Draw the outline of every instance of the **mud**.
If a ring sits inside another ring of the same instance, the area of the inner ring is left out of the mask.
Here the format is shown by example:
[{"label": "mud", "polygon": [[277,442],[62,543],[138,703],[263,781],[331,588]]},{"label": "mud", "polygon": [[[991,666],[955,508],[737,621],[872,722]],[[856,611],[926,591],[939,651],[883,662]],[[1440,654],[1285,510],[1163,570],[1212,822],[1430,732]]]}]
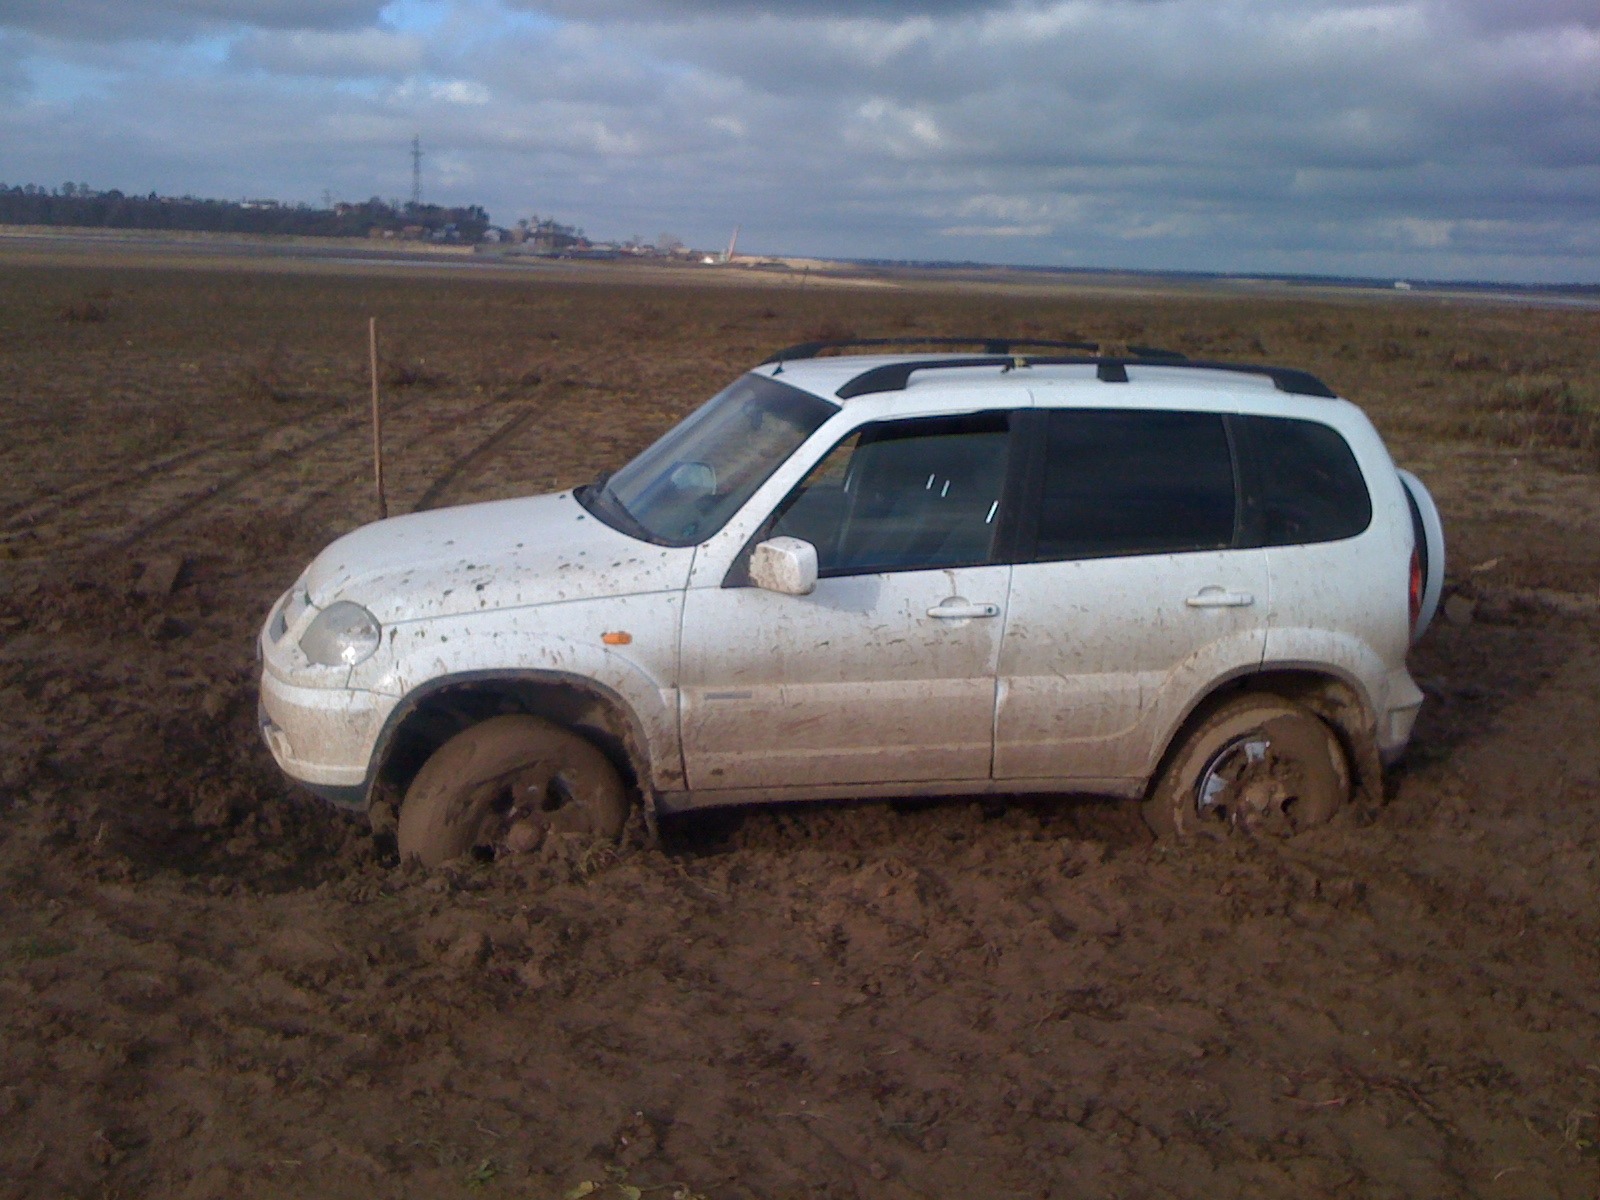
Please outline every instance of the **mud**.
[{"label": "mud", "polygon": [[[0,1197],[559,1197],[588,1181],[712,1197],[1593,1196],[1600,1183],[1600,476],[1589,444],[1535,432],[1510,442],[1464,417],[1528,356],[1592,397],[1599,340],[1594,316],[1409,303],[979,292],[611,285],[602,274],[539,282],[132,265],[106,268],[0,262]],[[1172,850],[1150,841],[1134,804],[1076,797],[749,809],[670,820],[661,845],[575,859],[555,844],[508,866],[430,872],[395,866],[362,822],[323,808],[281,780],[255,732],[253,633],[272,601],[327,538],[371,516],[364,372],[366,315],[384,331],[391,511],[568,486],[620,461],[750,361],[819,332],[997,329],[1065,339],[1092,333],[1308,366],[1368,405],[1397,455],[1435,489],[1450,533],[1452,606],[1414,655],[1428,699],[1412,751],[1380,808],[1295,837]],[[90,325],[61,316],[86,296],[108,313]]]}]

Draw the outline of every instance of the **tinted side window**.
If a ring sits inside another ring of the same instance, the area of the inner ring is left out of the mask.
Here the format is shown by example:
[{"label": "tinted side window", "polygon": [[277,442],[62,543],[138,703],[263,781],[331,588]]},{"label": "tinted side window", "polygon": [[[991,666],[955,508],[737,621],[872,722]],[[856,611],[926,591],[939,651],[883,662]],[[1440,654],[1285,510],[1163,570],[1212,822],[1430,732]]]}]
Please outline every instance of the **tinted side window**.
[{"label": "tinted side window", "polygon": [[1156,411],[1059,410],[1048,413],[1045,475],[1035,554],[1038,561],[1182,552],[1230,547],[1235,540],[1236,498],[1232,455],[1223,416],[1217,414]]},{"label": "tinted side window", "polygon": [[1356,536],[1369,526],[1372,516],[1371,500],[1363,477],[1349,446],[1335,429],[1313,421],[1252,416],[1236,418],[1248,466],[1244,518],[1251,543],[1261,545],[1292,545],[1331,541]]},{"label": "tinted side window", "polygon": [[833,449],[781,506],[769,534],[798,536],[817,546],[820,575],[843,575],[983,564],[990,560],[996,533],[1010,440],[1006,413],[991,413],[972,417],[903,421],[867,426]]}]

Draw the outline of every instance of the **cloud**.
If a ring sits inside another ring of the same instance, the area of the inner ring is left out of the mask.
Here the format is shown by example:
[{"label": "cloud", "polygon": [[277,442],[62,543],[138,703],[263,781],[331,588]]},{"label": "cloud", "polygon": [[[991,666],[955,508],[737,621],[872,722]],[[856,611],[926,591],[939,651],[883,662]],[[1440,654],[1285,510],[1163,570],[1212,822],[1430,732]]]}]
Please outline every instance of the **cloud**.
[{"label": "cloud", "polygon": [[348,31],[289,31],[253,32],[235,43],[231,52],[237,63],[278,74],[322,76],[332,78],[409,75],[423,67],[425,60],[425,41],[421,36],[371,28]]},{"label": "cloud", "polygon": [[967,196],[954,208],[955,215],[962,217],[986,217],[1002,221],[1021,222],[1038,221],[1063,215],[1067,210],[1077,207],[1070,198],[1047,198],[991,193]]},{"label": "cloud", "polygon": [[89,178],[99,185],[314,199],[325,187],[345,199],[409,191],[409,138],[424,138],[424,188],[431,198],[481,202],[505,223],[535,210],[618,235],[666,227],[701,245],[722,244],[735,223],[750,248],[869,257],[987,257],[1150,268],[1354,271],[1431,276],[1480,270],[1600,278],[1600,245],[1592,202],[1600,183],[1600,12],[1589,0],[1199,0],[1053,0],[989,3],[891,3],[602,0],[152,0],[10,0],[0,11],[0,131],[10,174],[36,179]]},{"label": "cloud", "polygon": [[1429,7],[1438,21],[1461,21],[1482,30],[1496,33],[1508,31],[1563,29],[1595,29],[1600,22],[1600,14],[1592,0],[1539,0],[1535,3],[1517,3],[1504,0],[1433,0]]},{"label": "cloud", "polygon": [[446,80],[408,79],[390,93],[390,100],[401,106],[413,106],[423,102],[444,105],[484,106],[491,102],[491,91],[482,84],[469,80]]},{"label": "cloud", "polygon": [[1035,224],[1031,225],[971,225],[946,227],[938,232],[944,237],[969,238],[1037,238],[1047,236],[1053,232],[1053,226],[1046,224]]},{"label": "cloud", "polygon": [[19,102],[28,91],[29,78],[23,64],[23,48],[17,39],[0,37],[0,103],[11,104]]},{"label": "cloud", "polygon": [[1401,217],[1383,222],[1380,226],[1391,239],[1410,246],[1431,249],[1449,246],[1457,222],[1445,219],[1430,219],[1415,217]]},{"label": "cloud", "polygon": [[0,25],[69,41],[105,42],[139,38],[182,37],[221,26],[246,26],[265,29],[351,29],[376,21],[388,0],[9,0],[0,12]]},{"label": "cloud", "polygon": [[970,0],[930,0],[908,3],[897,0],[693,0],[687,4],[664,0],[517,0],[517,6],[582,20],[617,20],[674,23],[690,18],[710,17],[719,19],[758,16],[777,16],[791,20],[806,20],[822,17],[862,17],[891,20],[928,16],[944,17],[1014,6],[1005,0],[975,3]]},{"label": "cloud", "polygon": [[904,159],[936,154],[946,149],[949,141],[937,118],[925,108],[897,103],[878,97],[871,97],[860,104],[842,131],[844,140],[866,155],[882,154]]}]

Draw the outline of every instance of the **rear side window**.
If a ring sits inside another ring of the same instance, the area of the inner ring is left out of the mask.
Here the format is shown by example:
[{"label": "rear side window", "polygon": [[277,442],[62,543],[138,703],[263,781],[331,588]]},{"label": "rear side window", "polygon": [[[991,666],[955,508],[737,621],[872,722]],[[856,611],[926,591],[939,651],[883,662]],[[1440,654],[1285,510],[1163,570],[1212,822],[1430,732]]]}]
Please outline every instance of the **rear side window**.
[{"label": "rear side window", "polygon": [[1183,552],[1226,548],[1234,544],[1237,513],[1233,461],[1224,418],[1218,413],[1074,409],[1049,411],[1042,497],[1034,556],[1035,561],[1044,561]]},{"label": "rear side window", "polygon": [[1336,430],[1320,423],[1296,419],[1250,416],[1235,418],[1245,462],[1244,540],[1251,545],[1278,546],[1327,542],[1352,537],[1366,530],[1372,519],[1372,504],[1362,473],[1346,441]]}]

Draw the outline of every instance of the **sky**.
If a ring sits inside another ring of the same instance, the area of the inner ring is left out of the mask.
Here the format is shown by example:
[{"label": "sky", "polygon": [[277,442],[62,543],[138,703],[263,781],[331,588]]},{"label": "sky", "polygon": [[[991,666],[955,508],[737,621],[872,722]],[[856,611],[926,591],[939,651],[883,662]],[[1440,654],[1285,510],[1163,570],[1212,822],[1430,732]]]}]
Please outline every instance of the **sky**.
[{"label": "sky", "polygon": [[1600,0],[1074,0],[1047,2],[655,0],[0,0],[0,182],[301,202],[410,197],[412,136],[421,137],[423,199],[443,204],[482,203],[500,225],[536,215],[579,225],[594,239],[675,236],[698,248],[721,248],[738,225],[741,252],[837,257],[980,261],[1044,266],[1600,283]]}]

